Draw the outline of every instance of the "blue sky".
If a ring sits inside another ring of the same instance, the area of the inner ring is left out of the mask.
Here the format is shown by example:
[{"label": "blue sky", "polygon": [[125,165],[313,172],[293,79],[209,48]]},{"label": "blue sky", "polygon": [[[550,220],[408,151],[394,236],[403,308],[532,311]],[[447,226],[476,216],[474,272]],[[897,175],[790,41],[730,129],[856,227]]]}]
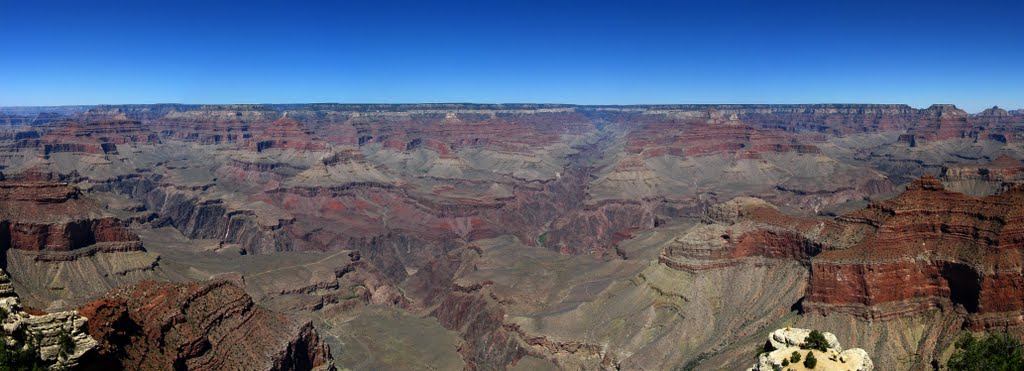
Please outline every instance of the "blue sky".
[{"label": "blue sky", "polygon": [[185,103],[408,102],[535,102],[591,104],[690,103],[906,103],[920,108],[933,103],[953,103],[972,112],[994,105],[1024,109],[1024,5],[1019,1],[921,2],[829,1],[807,2],[755,1],[600,2],[488,1],[443,2],[339,1],[94,1],[0,0],[0,105],[38,105],[177,102]]}]

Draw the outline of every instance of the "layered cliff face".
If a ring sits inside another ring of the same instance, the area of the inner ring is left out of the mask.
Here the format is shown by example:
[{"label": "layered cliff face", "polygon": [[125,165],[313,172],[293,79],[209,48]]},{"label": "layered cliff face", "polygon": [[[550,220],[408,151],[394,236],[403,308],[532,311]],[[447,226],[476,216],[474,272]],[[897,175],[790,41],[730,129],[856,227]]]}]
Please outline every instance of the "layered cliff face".
[{"label": "layered cliff face", "polygon": [[310,324],[259,308],[242,289],[227,281],[211,281],[187,284],[147,282],[108,293],[104,298],[88,304],[80,312],[89,319],[87,332],[100,343],[92,365],[132,369],[176,369],[215,370],[229,368],[245,369],[316,370],[334,370],[330,351]]},{"label": "layered cliff face", "polygon": [[313,132],[308,129],[301,123],[286,116],[275,121],[268,127],[253,138],[249,147],[259,152],[271,149],[309,151],[322,151],[327,150],[327,145],[315,139]]},{"label": "layered cliff face", "polygon": [[1024,190],[1015,187],[997,195],[975,198],[946,190],[934,177],[923,177],[908,186],[906,191],[892,199],[871,204],[867,208],[840,216],[834,220],[811,219],[786,216],[764,202],[756,199],[738,199],[708,210],[709,223],[697,226],[675,240],[661,255],[661,261],[674,268],[697,271],[738,264],[745,257],[793,258],[810,264],[811,277],[806,298],[802,305],[805,311],[820,313],[843,312],[869,319],[888,319],[959,306],[971,314],[972,326],[979,328],[1019,323],[1005,320],[1015,318],[1020,311],[1024,293],[1016,291],[1020,261],[1021,204],[1024,200]]},{"label": "layered cliff face", "polygon": [[815,212],[891,190],[893,186],[886,175],[851,162],[839,161],[818,147],[826,142],[825,137],[817,133],[799,133],[757,127],[758,123],[745,121],[741,113],[710,109],[702,112],[647,113],[630,122],[621,151],[614,152],[600,162],[599,177],[591,185],[590,196],[597,199],[641,199],[662,198],[696,205],[710,198],[727,199],[742,196],[755,196],[806,212]]},{"label": "layered cliff face", "polygon": [[80,190],[66,184],[42,182],[12,182],[0,182],[0,199],[4,204],[0,211],[0,248],[13,249],[36,252],[40,259],[60,259],[65,256],[70,257],[80,251],[88,249],[105,252],[138,251],[143,248],[139,238],[128,230],[123,222],[112,216],[103,215],[102,208],[96,201],[83,196]]},{"label": "layered cliff face", "polygon": [[1014,188],[1000,194],[981,198],[974,198],[945,190],[937,178],[925,177],[908,186],[907,191],[894,199],[873,204],[866,209],[842,216],[839,221],[871,225],[878,231],[849,248],[826,251],[814,259],[811,266],[812,279],[807,299],[807,309],[823,311],[845,311],[871,318],[893,317],[930,308],[959,305],[972,314],[972,325],[977,328],[1019,323],[1012,321],[1024,307],[1024,292],[1017,291],[1021,261],[1021,206],[1024,201],[1024,190]]},{"label": "layered cliff face", "polygon": [[129,120],[122,115],[116,115],[112,117],[103,117],[87,116],[80,119],[53,123],[43,128],[44,132],[40,141],[44,155],[65,152],[88,154],[108,154],[117,152],[117,145],[131,143],[150,143],[159,141],[157,135],[139,121]]},{"label": "layered cliff face", "polygon": [[947,188],[953,191],[977,197],[981,197],[1002,192],[1010,188],[1024,180],[1024,163],[1006,154],[1004,154],[986,164],[957,165],[945,167],[939,177]]},{"label": "layered cliff face", "polygon": [[106,209],[102,201],[76,187],[64,183],[19,180],[30,176],[15,173],[12,181],[0,182],[0,246],[3,266],[13,277],[16,288],[32,293],[23,298],[31,306],[58,310],[67,309],[76,302],[97,296],[115,287],[161,276],[158,265],[159,255],[145,250],[141,240],[129,227],[129,222]]}]

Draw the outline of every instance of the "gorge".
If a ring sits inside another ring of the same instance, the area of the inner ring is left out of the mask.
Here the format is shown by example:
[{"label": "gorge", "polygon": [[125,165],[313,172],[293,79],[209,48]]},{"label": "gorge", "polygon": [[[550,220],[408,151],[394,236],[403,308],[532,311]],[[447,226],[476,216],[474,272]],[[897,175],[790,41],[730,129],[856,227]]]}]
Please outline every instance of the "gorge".
[{"label": "gorge", "polygon": [[787,326],[824,329],[869,354],[876,369],[927,369],[948,359],[955,338],[964,331],[1007,331],[1024,337],[1024,164],[1024,112],[992,108],[973,115],[948,104],[923,108],[886,104],[588,106],[552,104],[327,104],[235,105],[154,104],[0,109],[0,264],[25,316],[67,313],[83,351],[66,364],[127,368],[252,369],[746,369],[770,332]]}]

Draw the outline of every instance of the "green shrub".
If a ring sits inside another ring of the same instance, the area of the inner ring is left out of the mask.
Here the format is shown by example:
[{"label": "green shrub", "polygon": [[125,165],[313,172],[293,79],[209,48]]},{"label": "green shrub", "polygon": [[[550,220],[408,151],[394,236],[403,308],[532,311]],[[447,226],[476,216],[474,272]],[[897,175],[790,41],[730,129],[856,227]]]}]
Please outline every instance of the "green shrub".
[{"label": "green shrub", "polygon": [[782,363],[780,364],[784,367],[789,365],[790,363],[788,359],[783,359]]},{"label": "green shrub", "polygon": [[62,327],[58,336],[58,342],[59,346],[58,355],[63,358],[65,358],[73,354],[75,350],[76,345],[70,333],[66,328]]},{"label": "green shrub", "polygon": [[806,349],[814,349],[819,351],[824,352],[828,349],[829,345],[823,334],[817,330],[812,330],[809,335],[805,338],[804,342],[801,346],[801,348]]},{"label": "green shrub", "polygon": [[1024,355],[1021,348],[1022,344],[1020,340],[1007,334],[1002,334],[991,334],[980,340],[969,334],[962,335],[955,343],[955,350],[947,365],[950,370],[957,371],[972,371],[991,370],[995,371],[1014,370],[1024,370]]},{"label": "green shrub", "polygon": [[794,351],[789,359],[791,363],[795,363],[793,364],[800,362],[801,358],[801,355],[796,351]]},{"label": "green shrub", "polygon": [[816,365],[817,361],[812,351],[808,351],[807,357],[806,358],[803,363],[804,366],[809,369],[814,369]]},{"label": "green shrub", "polygon": [[19,370],[41,370],[45,369],[44,365],[38,357],[39,352],[37,344],[29,343],[26,347],[10,346],[7,342],[7,334],[0,330],[0,371]]}]

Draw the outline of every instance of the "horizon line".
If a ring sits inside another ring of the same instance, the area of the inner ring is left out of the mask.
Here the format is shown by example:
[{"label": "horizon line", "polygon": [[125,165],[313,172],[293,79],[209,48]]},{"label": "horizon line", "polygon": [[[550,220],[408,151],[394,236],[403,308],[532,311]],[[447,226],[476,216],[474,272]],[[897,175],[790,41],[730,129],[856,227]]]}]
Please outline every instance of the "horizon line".
[{"label": "horizon line", "polygon": [[[341,102],[318,102],[256,103],[251,102],[239,103],[196,103],[174,102],[159,102],[157,103],[107,103],[85,104],[33,105],[0,105],[0,109],[51,108],[93,107],[114,106],[151,106],[168,105],[191,106],[259,106],[308,105],[393,106],[438,105],[482,105],[503,106],[528,105],[574,107],[639,107],[662,106],[801,106],[819,105],[848,106],[862,105],[867,106],[905,106],[915,109],[925,109],[935,106],[950,105],[958,109],[965,110],[954,103],[934,103],[924,107],[916,107],[908,103],[866,103],[842,102],[790,103],[639,103],[617,104],[613,103],[591,104],[543,102],[410,102],[389,102],[383,103],[361,102],[357,103]],[[1016,110],[1024,108],[1008,108],[994,105],[977,112],[993,108],[998,108],[1006,110]]]}]

